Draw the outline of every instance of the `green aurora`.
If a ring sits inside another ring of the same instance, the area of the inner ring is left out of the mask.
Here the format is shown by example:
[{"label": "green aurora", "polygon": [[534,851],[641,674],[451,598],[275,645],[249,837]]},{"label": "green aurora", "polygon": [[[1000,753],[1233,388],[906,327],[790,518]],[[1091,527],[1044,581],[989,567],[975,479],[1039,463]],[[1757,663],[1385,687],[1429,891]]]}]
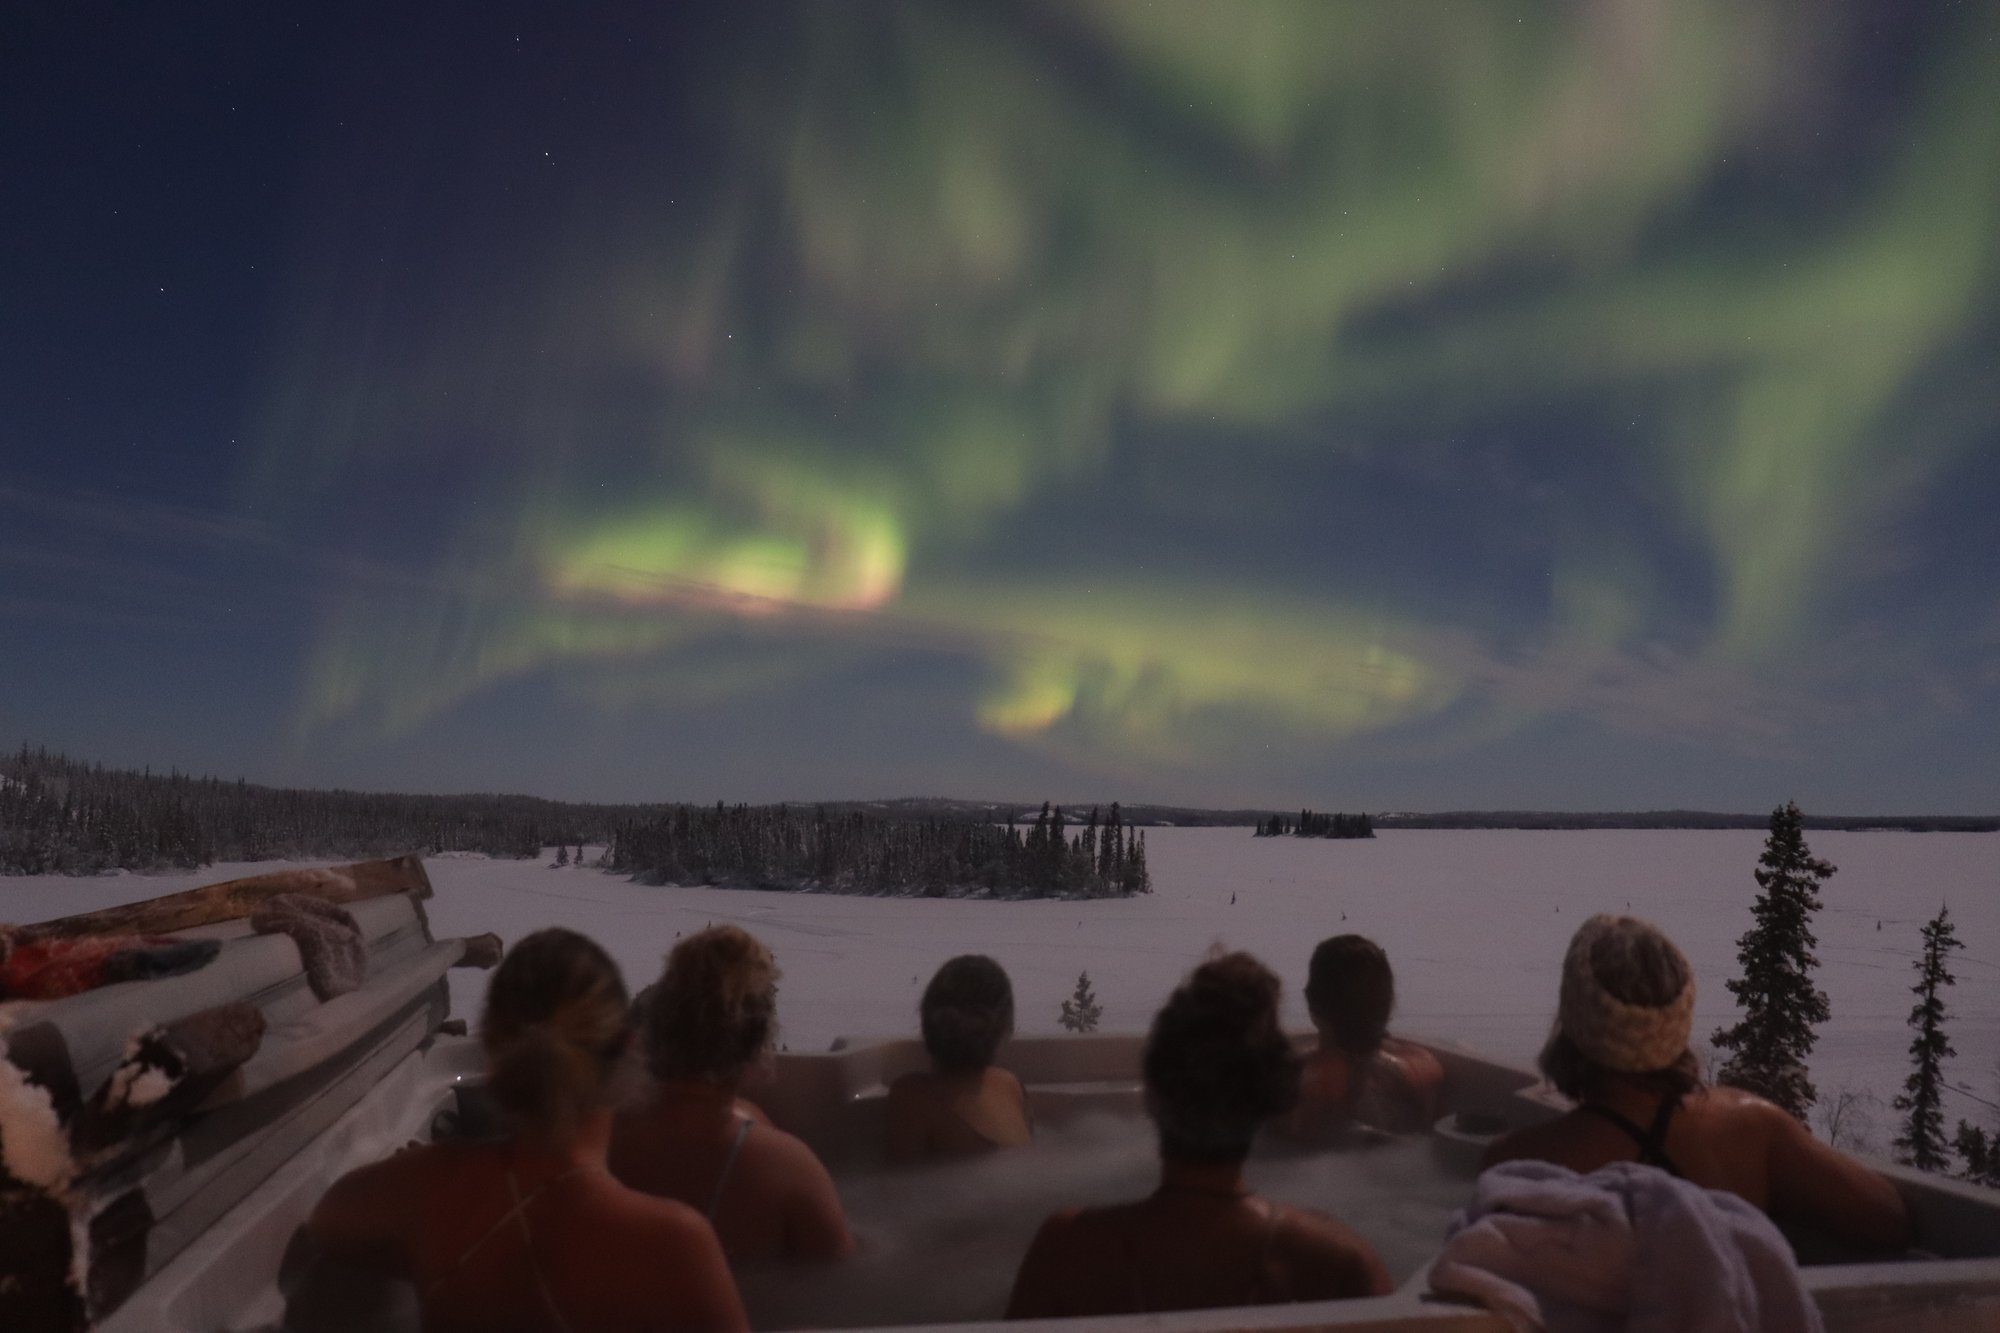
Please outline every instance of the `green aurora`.
[{"label": "green aurora", "polygon": [[[703,171],[651,160],[645,133],[596,143],[535,201],[474,226],[485,197],[383,243],[364,224],[455,150],[448,128],[320,203],[271,375],[247,500],[302,513],[331,497],[377,495],[448,440],[457,498],[398,578],[333,589],[302,690],[299,737],[407,738],[510,681],[554,679],[609,720],[812,690],[919,657],[956,663],[958,722],[1068,773],[1175,792],[1281,794],[1328,763],[1492,747],[1555,716],[1732,751],[1782,744],[1797,719],[1785,685],[1859,631],[1858,590],[1882,593],[1913,515],[1972,449],[2000,335],[2000,9],[1967,5],[1866,144],[1851,143],[1842,72],[1868,40],[1863,14],[1792,3],[1098,3],[786,7],[701,66]],[[393,282],[369,269],[384,244],[436,261]]]}]

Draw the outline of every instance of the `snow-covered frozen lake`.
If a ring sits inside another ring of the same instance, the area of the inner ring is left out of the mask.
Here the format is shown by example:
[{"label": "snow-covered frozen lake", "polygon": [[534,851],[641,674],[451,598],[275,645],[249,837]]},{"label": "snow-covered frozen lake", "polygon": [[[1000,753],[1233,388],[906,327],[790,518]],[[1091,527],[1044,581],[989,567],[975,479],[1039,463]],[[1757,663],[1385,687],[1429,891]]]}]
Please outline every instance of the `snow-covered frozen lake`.
[{"label": "snow-covered frozen lake", "polygon": [[[871,898],[642,886],[593,870],[471,858],[431,859],[433,928],[441,935],[496,930],[508,939],[556,923],[594,934],[622,963],[634,988],[650,979],[675,935],[717,921],[737,921],[769,942],[782,966],[782,1038],[792,1049],[823,1049],[837,1035],[913,1033],[917,998],[932,969],[954,952],[988,952],[1012,974],[1021,1031],[1055,1031],[1059,1004],[1087,969],[1110,1029],[1142,1030],[1170,987],[1213,943],[1251,950],[1288,980],[1292,1021],[1305,1023],[1299,992],[1313,943],[1343,930],[1369,934],[1387,948],[1399,975],[1398,1029],[1529,1063],[1549,1027],[1560,955],[1575,924],[1593,911],[1629,911],[1660,923],[1692,958],[1700,981],[1696,1044],[1735,1011],[1722,982],[1736,973],[1735,940],[1749,926],[1759,831],[1385,831],[1369,842],[1253,838],[1248,829],[1148,829],[1155,893],[1131,900],[1006,902]],[[2000,1124],[2000,1114],[1971,1098],[2000,1103],[2000,838],[1994,835],[1814,832],[1811,848],[1837,865],[1818,920],[1820,980],[1833,1005],[1813,1063],[1823,1102],[1843,1088],[1879,1099],[1863,1109],[1879,1148],[1889,1138],[1889,1100],[1905,1077],[1918,928],[1946,902],[1964,949],[1955,959],[1949,1031],[1959,1054],[1947,1074],[1967,1091],[1947,1100],[1948,1125],[1961,1115]],[[221,865],[181,875],[0,879],[0,918],[34,921],[271,868]],[[473,1017],[485,974],[454,972],[454,1008]]]}]

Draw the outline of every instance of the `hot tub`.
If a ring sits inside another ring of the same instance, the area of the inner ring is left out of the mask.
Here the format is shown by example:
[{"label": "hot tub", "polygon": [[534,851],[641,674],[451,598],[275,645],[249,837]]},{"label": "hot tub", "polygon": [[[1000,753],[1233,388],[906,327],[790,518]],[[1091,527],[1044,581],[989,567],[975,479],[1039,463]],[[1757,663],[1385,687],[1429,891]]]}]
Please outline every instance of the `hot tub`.
[{"label": "hot tub", "polygon": [[[887,1084],[926,1059],[914,1040],[855,1040],[824,1054],[781,1054],[767,1084],[751,1091],[776,1122],[811,1142],[835,1174],[866,1252],[848,1265],[805,1272],[746,1271],[745,1300],[758,1327],[892,1327],[978,1333],[995,1328],[1014,1267],[1041,1217],[1058,1206],[1133,1197],[1151,1188],[1155,1171],[1139,1095],[1140,1038],[1108,1036],[1016,1038],[1000,1056],[1027,1086],[1041,1136],[1036,1148],[974,1162],[894,1171],[882,1167],[879,1149]],[[1332,1211],[1371,1237],[1400,1286],[1378,1299],[1092,1320],[1108,1333],[1210,1329],[1341,1330],[1345,1333],[1507,1333],[1497,1315],[1427,1299],[1423,1276],[1447,1215],[1464,1196],[1485,1134],[1556,1115],[1561,1106],[1527,1073],[1430,1041],[1447,1071],[1445,1119],[1432,1136],[1307,1157],[1259,1153],[1249,1169],[1255,1187],[1276,1199]],[[385,1292],[368,1314],[321,1307],[311,1269],[286,1262],[288,1243],[321,1191],[341,1172],[425,1134],[478,1080],[478,1048],[467,1038],[441,1038],[401,1061],[362,1101],[146,1283],[103,1327],[112,1330],[374,1327],[411,1319],[408,1298]],[[1835,1333],[1989,1333],[2000,1328],[2000,1193],[1877,1163],[1903,1194],[1915,1219],[1923,1257],[1811,1264],[1805,1279]],[[1812,1237],[1799,1237],[1802,1254],[1817,1252]]]}]

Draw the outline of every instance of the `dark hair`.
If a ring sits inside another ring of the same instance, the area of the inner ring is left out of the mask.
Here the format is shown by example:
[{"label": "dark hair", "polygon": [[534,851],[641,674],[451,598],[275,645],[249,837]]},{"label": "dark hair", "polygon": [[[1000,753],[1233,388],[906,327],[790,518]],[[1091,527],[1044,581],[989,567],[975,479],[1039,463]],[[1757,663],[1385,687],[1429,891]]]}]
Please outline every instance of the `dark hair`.
[{"label": "dark hair", "polygon": [[[1588,967],[1598,986],[1615,999],[1629,1005],[1657,1008],[1672,1004],[1693,981],[1685,957],[1657,927],[1635,918],[1618,917],[1589,945]],[[1692,1050],[1685,1049],[1666,1068],[1636,1072],[1611,1070],[1585,1054],[1564,1030],[1559,1016],[1537,1060],[1542,1075],[1564,1096],[1581,1101],[1609,1080],[1619,1080],[1662,1097],[1678,1100],[1703,1085],[1700,1064]]]},{"label": "dark hair", "polygon": [[1009,978],[999,963],[984,955],[958,955],[941,966],[928,984],[919,1005],[923,1042],[935,1065],[946,1072],[971,1072],[989,1066],[1000,1043],[1011,1033],[1013,1026],[1013,998]]},{"label": "dark hair", "polygon": [[739,1074],[771,1044],[776,1032],[776,983],[780,973],[769,950],[751,934],[732,924],[708,928],[678,942],[668,955],[662,977],[648,989],[644,1017],[645,1045],[649,1066],[656,1077],[724,1080]]},{"label": "dark hair", "polygon": [[505,955],[489,984],[480,1021],[480,1036],[489,1059],[488,1091],[496,1104],[516,1118],[528,1132],[554,1142],[566,1142],[583,1116],[606,1102],[610,1080],[628,1044],[628,999],[619,969],[605,951],[591,939],[564,928],[550,928],[525,936]]},{"label": "dark hair", "polygon": [[1343,934],[1320,942],[1311,956],[1305,992],[1308,1008],[1316,1026],[1328,1035],[1336,1046],[1350,1055],[1365,1058],[1380,1050],[1395,1001],[1393,974],[1385,952],[1375,942],[1357,934]]},{"label": "dark hair", "polygon": [[1145,1047],[1143,1067],[1149,1108],[1158,1128],[1161,1156],[1187,1162],[1236,1163],[1246,1157],[1260,1122],[1291,1109],[1298,1096],[1302,1062],[1278,1022],[1281,982],[1255,957],[1238,952],[1199,965],[1156,1015]]}]

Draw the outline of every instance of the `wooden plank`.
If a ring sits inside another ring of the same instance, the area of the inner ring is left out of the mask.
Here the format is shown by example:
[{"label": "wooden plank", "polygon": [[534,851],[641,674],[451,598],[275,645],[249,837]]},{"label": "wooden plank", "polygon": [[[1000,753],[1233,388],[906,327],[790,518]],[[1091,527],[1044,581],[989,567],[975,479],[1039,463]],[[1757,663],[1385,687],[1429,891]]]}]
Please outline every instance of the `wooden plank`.
[{"label": "wooden plank", "polygon": [[303,893],[339,904],[406,892],[418,899],[431,897],[432,889],[420,856],[412,855],[331,867],[303,868],[232,880],[129,904],[64,917],[23,927],[22,939],[73,938],[101,934],[161,934],[251,915],[269,898],[284,893]]}]

